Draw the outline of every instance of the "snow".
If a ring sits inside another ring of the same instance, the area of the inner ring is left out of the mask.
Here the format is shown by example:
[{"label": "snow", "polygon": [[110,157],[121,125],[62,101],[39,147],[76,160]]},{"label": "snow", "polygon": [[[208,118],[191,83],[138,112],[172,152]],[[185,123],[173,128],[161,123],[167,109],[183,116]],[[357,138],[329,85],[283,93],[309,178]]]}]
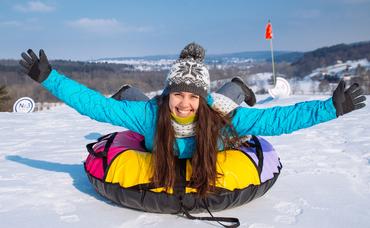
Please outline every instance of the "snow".
[{"label": "snow", "polygon": [[[154,71],[169,70],[174,62],[177,60],[178,56],[171,55],[173,56],[158,56],[136,57],[131,58],[129,57],[117,58],[112,59],[110,58],[106,58],[97,60],[93,60],[89,62],[100,63],[125,64],[132,65],[135,70],[142,71]],[[255,59],[247,57],[219,56],[218,55],[212,56],[213,55],[206,57],[205,62],[210,68],[223,69],[233,66],[237,66],[240,69],[247,69],[251,67],[251,64],[257,61],[261,61],[257,58]]]},{"label": "snow", "polygon": [[100,63],[121,64],[126,64],[131,65],[133,66],[135,70],[142,71],[152,71],[169,70],[171,66],[175,61],[175,59],[163,59],[151,60],[143,58],[141,59],[134,59],[112,60],[108,59],[106,60],[104,59],[95,61],[91,61],[91,62]]},{"label": "snow", "polygon": [[[131,210],[114,205],[96,193],[85,175],[82,163],[86,156],[85,145],[103,134],[123,130],[122,128],[97,122],[82,116],[67,106],[63,105],[45,111],[28,114],[12,113],[0,113],[0,132],[1,136],[0,147],[0,215],[1,227],[105,227],[109,228],[134,227],[218,227],[216,223],[189,220],[178,215],[154,214]],[[230,216],[240,218],[241,227],[257,228],[278,227],[370,227],[370,109],[368,104],[364,109],[349,114],[332,121],[287,135],[271,137],[266,137],[275,147],[279,154],[283,165],[282,173],[273,187],[267,194],[243,206],[215,213],[214,216]],[[305,100],[328,98],[324,96],[295,95],[289,98],[274,101],[256,107],[268,107],[276,105],[286,105]],[[258,96],[259,100],[266,98]],[[202,212],[201,216],[208,215]]]},{"label": "snow", "polygon": [[344,63],[340,61],[336,64],[324,67],[314,69],[311,74],[310,74],[304,77],[307,79],[316,77],[319,75],[327,74],[330,75],[334,75],[338,74],[343,75],[347,73],[347,74],[354,70],[359,66],[365,67],[366,68],[370,68],[370,62],[365,58],[366,59],[353,60],[349,60]]}]

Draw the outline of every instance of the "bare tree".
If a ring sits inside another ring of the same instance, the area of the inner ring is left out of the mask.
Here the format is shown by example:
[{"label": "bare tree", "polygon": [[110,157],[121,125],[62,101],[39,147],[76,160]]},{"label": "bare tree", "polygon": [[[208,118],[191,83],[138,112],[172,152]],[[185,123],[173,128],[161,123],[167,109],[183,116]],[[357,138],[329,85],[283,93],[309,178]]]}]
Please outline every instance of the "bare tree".
[{"label": "bare tree", "polygon": [[11,101],[10,103],[11,98],[9,94],[5,85],[1,85],[0,88],[0,111],[2,112],[7,111],[11,111]]}]

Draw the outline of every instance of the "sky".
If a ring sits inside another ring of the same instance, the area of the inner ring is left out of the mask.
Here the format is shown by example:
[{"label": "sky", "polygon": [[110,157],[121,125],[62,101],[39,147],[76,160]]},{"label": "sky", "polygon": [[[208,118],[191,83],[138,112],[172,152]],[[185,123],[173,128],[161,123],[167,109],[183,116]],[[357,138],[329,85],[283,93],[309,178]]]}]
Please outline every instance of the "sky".
[{"label": "sky", "polygon": [[273,42],[274,50],[297,51],[309,51],[325,46],[370,40],[370,0],[288,0],[284,1],[230,0],[137,0],[133,1],[59,0],[0,0],[0,59],[19,59],[20,53],[30,48],[37,50],[43,48],[50,59],[90,60],[107,57],[123,57],[165,54],[178,54],[185,45],[191,42],[196,42],[202,45],[209,54],[217,54],[247,51],[270,50],[270,43],[264,39],[265,25],[270,18],[273,28]]}]

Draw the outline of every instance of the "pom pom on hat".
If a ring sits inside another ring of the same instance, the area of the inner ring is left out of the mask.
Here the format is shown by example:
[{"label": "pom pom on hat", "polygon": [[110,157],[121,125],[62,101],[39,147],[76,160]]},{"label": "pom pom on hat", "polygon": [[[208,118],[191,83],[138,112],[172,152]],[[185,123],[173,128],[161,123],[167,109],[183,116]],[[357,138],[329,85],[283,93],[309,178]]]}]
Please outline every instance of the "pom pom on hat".
[{"label": "pom pom on hat", "polygon": [[205,51],[203,47],[198,44],[194,42],[191,43],[184,47],[180,54],[179,59],[191,59],[191,58],[198,62],[203,62],[205,57]]}]

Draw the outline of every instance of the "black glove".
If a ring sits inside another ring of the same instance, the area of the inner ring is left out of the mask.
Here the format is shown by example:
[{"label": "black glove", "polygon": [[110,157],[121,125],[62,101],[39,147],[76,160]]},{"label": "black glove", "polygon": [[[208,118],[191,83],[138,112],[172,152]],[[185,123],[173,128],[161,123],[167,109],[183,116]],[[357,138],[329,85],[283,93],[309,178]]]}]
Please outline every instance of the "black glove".
[{"label": "black glove", "polygon": [[34,80],[40,83],[41,83],[47,78],[51,71],[51,67],[48,61],[47,57],[42,49],[39,52],[39,58],[38,58],[31,48],[27,50],[28,55],[24,52],[21,54],[22,58],[19,62],[26,74],[28,75]]},{"label": "black glove", "polygon": [[358,83],[356,83],[352,84],[346,91],[345,88],[346,86],[344,81],[342,80],[341,80],[338,85],[333,94],[333,102],[336,109],[336,113],[337,117],[345,114],[354,110],[359,109],[365,107],[365,103],[362,102],[366,100],[366,97],[363,95],[364,91],[360,88]]}]

